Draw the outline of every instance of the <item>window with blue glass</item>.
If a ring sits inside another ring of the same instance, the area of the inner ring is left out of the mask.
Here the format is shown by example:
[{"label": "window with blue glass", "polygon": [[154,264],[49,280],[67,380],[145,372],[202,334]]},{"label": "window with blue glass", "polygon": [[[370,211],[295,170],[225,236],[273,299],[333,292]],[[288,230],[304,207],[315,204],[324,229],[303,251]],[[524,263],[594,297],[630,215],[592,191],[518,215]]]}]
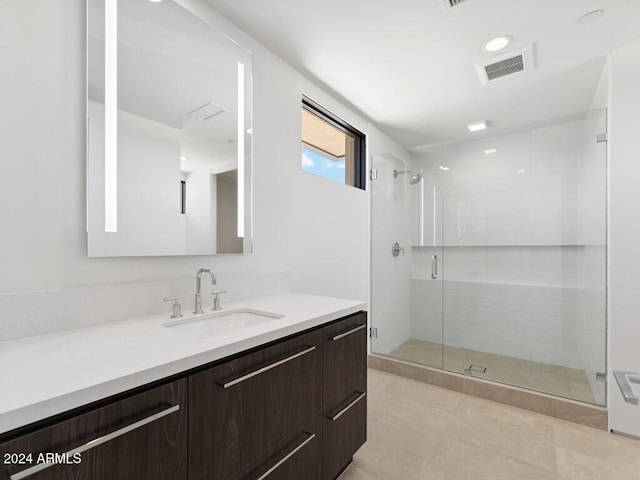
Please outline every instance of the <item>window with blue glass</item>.
[{"label": "window with blue glass", "polygon": [[336,182],[362,189],[366,188],[366,172],[365,135],[333,114],[304,96],[302,103],[302,135],[301,166],[304,171],[321,176]]}]

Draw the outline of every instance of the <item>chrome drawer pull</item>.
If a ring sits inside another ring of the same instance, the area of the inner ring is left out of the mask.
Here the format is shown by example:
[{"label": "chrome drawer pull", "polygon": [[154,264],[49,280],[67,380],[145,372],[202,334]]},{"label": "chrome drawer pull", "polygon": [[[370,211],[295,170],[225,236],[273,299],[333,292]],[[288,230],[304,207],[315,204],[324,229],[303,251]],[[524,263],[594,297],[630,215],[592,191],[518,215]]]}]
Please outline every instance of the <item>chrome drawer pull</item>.
[{"label": "chrome drawer pull", "polygon": [[355,399],[339,412],[335,415],[332,417],[327,417],[329,418],[333,421],[335,421],[344,414],[350,409],[357,403],[366,396],[366,392],[361,392],[359,396]]},{"label": "chrome drawer pull", "polygon": [[302,350],[285,358],[258,369],[228,382],[224,383],[220,383],[225,389],[249,379],[281,365],[304,355],[316,349],[316,346],[310,346]]},{"label": "chrome drawer pull", "polygon": [[267,477],[274,471],[308,443],[315,438],[316,433],[310,434],[306,432],[309,436],[289,453],[259,477],[258,476],[257,480],[263,480]]},{"label": "chrome drawer pull", "polygon": [[333,341],[336,341],[340,339],[350,335],[356,332],[365,328],[366,328],[366,324],[361,324],[363,325],[359,325],[352,329],[343,333],[337,335],[332,338]]},{"label": "chrome drawer pull", "polygon": [[[180,405],[175,405],[171,407],[138,421],[95,439],[88,442],[65,453],[64,455],[67,459],[75,454],[84,452],[146,425],[175,412],[180,409]],[[55,463],[40,463],[10,476],[10,480],[20,480],[28,477],[36,473],[55,465]]]}]

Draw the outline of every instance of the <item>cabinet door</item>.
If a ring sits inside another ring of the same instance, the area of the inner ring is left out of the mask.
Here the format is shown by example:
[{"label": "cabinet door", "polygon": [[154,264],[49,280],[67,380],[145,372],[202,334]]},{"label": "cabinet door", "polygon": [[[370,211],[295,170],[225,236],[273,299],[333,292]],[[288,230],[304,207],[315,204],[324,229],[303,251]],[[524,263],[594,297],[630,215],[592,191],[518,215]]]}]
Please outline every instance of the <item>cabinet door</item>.
[{"label": "cabinet door", "polygon": [[291,433],[229,479],[230,480],[322,480],[322,415],[318,414]]},{"label": "cabinet door", "polygon": [[340,473],[351,461],[354,454],[366,441],[366,423],[367,411],[366,384],[363,383],[354,387],[347,393],[327,408],[323,417],[323,480],[334,480]]},{"label": "cabinet door", "polygon": [[328,405],[358,384],[366,382],[367,340],[367,322],[365,312],[360,312],[323,328],[324,344],[324,404]]},{"label": "cabinet door", "polygon": [[[128,398],[1,444],[0,452],[3,463],[0,479],[57,480],[187,480],[187,419],[186,404],[187,382],[183,379]],[[47,464],[44,460],[53,460],[53,464]],[[30,461],[25,457],[31,453]]]},{"label": "cabinet door", "polygon": [[191,480],[210,479],[223,480],[228,478],[316,414],[322,411],[322,331],[318,330],[259,350],[193,375],[189,379],[189,443],[190,447],[189,474]]}]

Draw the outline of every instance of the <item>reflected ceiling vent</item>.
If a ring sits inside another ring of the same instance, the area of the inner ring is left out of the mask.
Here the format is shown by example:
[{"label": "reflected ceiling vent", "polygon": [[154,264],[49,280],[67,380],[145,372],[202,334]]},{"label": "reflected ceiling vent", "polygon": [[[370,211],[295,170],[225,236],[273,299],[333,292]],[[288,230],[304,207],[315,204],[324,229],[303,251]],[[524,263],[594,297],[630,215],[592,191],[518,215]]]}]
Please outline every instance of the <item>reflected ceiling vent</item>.
[{"label": "reflected ceiling vent", "polygon": [[225,108],[211,102],[210,102],[192,111],[187,114],[193,118],[204,121],[223,112],[227,111]]},{"label": "reflected ceiling vent", "polygon": [[519,50],[508,52],[502,55],[491,57],[476,66],[482,83],[484,84],[504,77],[523,72],[528,71],[534,68],[533,55],[532,56],[533,45]]},{"label": "reflected ceiling vent", "polygon": [[446,0],[450,7],[454,7],[457,6],[466,1],[467,0]]}]

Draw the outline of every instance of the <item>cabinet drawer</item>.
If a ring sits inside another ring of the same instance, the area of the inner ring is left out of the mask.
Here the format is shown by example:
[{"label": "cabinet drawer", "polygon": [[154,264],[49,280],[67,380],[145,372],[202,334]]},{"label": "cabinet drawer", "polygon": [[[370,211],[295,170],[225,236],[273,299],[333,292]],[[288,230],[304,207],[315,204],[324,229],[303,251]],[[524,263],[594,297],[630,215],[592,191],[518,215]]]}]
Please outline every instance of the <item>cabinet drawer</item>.
[{"label": "cabinet drawer", "polygon": [[191,480],[229,478],[322,409],[322,330],[317,330],[265,348],[193,375],[189,379],[189,441],[190,445],[189,470]]},{"label": "cabinet drawer", "polygon": [[324,344],[324,404],[328,405],[358,384],[366,382],[367,334],[367,324],[366,313],[362,312],[323,328]]},{"label": "cabinet drawer", "polygon": [[290,480],[294,479],[315,480],[322,480],[322,415],[319,413],[275,445],[257,459],[242,469],[229,480]]},{"label": "cabinet drawer", "polygon": [[362,383],[354,388],[331,406],[325,410],[323,417],[323,480],[334,480],[339,474],[351,461],[354,454],[366,441],[366,427],[367,409],[366,384]]},{"label": "cabinet drawer", "polygon": [[[28,434],[0,445],[0,452],[3,462],[0,479],[57,480],[129,480],[133,478],[143,480],[187,480],[187,412],[186,397],[187,381],[183,379],[131,397]],[[31,463],[7,466],[3,460],[19,460],[20,454],[32,454]],[[41,454],[67,454],[66,463],[63,455],[58,455],[54,463],[45,467],[46,462],[37,462]]]}]

